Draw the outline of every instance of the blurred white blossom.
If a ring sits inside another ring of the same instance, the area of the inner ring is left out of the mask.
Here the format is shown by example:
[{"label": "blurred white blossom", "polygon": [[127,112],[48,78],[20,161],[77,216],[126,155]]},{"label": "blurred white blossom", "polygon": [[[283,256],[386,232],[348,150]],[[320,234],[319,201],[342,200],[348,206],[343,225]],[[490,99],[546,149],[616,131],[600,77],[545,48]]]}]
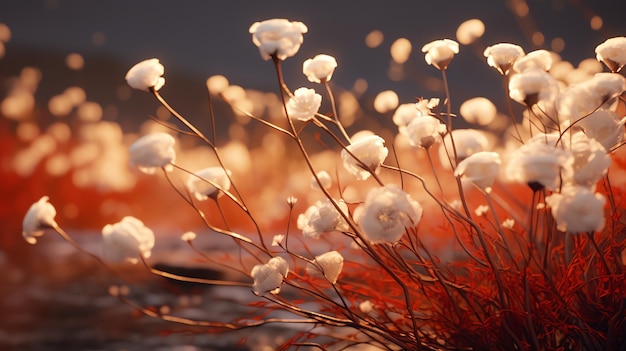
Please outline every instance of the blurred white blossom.
[{"label": "blurred white blossom", "polygon": [[449,64],[454,57],[459,51],[459,45],[456,41],[449,39],[443,39],[441,40],[436,40],[426,44],[422,48],[422,52],[425,53],[425,61],[430,65],[432,65],[438,69],[446,69]]},{"label": "blurred white blossom", "polygon": [[546,198],[546,204],[551,208],[551,212],[557,224],[557,228],[561,231],[573,233],[591,232],[602,230],[605,224],[605,220],[603,208],[606,201],[605,197],[598,193],[594,193],[589,187],[581,186],[564,186],[560,193],[554,193]]},{"label": "blurred white blossom", "polygon": [[[476,152],[487,151],[489,146],[489,141],[486,136],[485,133],[476,129],[456,129],[445,135],[443,142],[439,147],[439,157],[442,164],[446,169],[450,169],[450,160],[452,160],[452,164],[456,165],[454,158],[454,152],[456,149],[456,155],[459,162]],[[453,149],[452,138],[454,141],[454,147]]]},{"label": "blurred white blossom", "polygon": [[314,117],[314,116],[318,111],[321,105],[322,96],[316,93],[314,89],[302,87],[294,90],[294,96],[290,98],[287,104],[287,112],[290,118],[303,121],[307,121]]},{"label": "blurred white blossom", "polygon": [[355,209],[354,216],[354,220],[361,228],[366,237],[366,239],[374,243],[394,243],[400,240],[407,228],[412,228],[417,226],[422,216],[423,211],[421,205],[405,192],[398,185],[391,184],[380,187],[372,188],[368,193],[364,203]]},{"label": "blurred white blossom", "polygon": [[35,244],[37,240],[36,238],[44,234],[45,229],[57,227],[57,224],[55,220],[56,212],[55,208],[49,201],[49,196],[43,196],[36,202],[32,204],[26,213],[23,219],[22,230],[22,234],[25,240],[30,244]]},{"label": "blurred white blossom", "polygon": [[304,23],[296,21],[290,21],[286,19],[270,19],[260,22],[255,22],[250,26],[249,31],[252,35],[253,42],[259,49],[261,55],[264,60],[269,60],[274,54],[278,59],[283,60],[296,54],[300,47],[303,41],[303,33],[307,33],[308,29]]},{"label": "blurred white blossom", "polygon": [[[308,208],[304,213],[299,215],[297,221],[297,225],[298,229],[302,230],[303,236],[317,239],[323,232],[340,231],[346,231],[349,229],[348,225],[343,216],[336,208],[331,199],[325,199],[316,202],[316,203]],[[338,207],[344,215],[348,215],[348,208],[346,203],[342,200],[336,202]]]},{"label": "blurred white blossom", "polygon": [[277,256],[270,259],[268,263],[255,265],[251,271],[251,275],[254,281],[253,286],[254,292],[258,294],[267,294],[265,293],[277,294],[280,292],[281,286],[289,271],[289,266],[286,260],[279,256]]},{"label": "blurred white blossom", "polygon": [[224,191],[229,191],[231,184],[228,171],[221,167],[208,167],[189,175],[186,185],[189,192],[194,195],[195,198],[200,201],[206,200],[209,198],[215,198]]},{"label": "blurred white blossom", "polygon": [[138,167],[143,172],[147,174],[151,174],[155,173],[156,169],[163,167],[169,171],[173,168],[171,163],[175,161],[176,154],[174,149],[175,139],[170,134],[160,132],[145,135],[134,142],[129,148],[129,160],[130,164]]},{"label": "blurred white blossom", "polygon": [[568,141],[570,151],[573,157],[573,182],[578,185],[593,186],[607,174],[611,159],[602,145],[594,139],[587,137],[582,131],[574,134]]},{"label": "blurred white blossom", "polygon": [[140,254],[145,258],[151,257],[151,251],[155,243],[154,233],[151,229],[145,226],[143,222],[136,218],[131,216],[126,216],[120,222],[105,225],[102,230],[103,246],[104,256],[109,260],[116,262],[126,260],[132,263],[136,263]]},{"label": "blurred white blossom", "polygon": [[310,82],[319,83],[328,81],[331,79],[335,69],[337,65],[336,59],[332,56],[324,54],[317,54],[314,58],[308,59],[303,63],[303,72],[307,77]]},{"label": "blurred white blossom", "polygon": [[474,153],[460,162],[455,170],[454,175],[460,177],[465,180],[471,181],[481,189],[487,192],[490,192],[493,183],[499,173],[501,165],[501,161],[498,153],[482,151]]},{"label": "blurred white blossom", "polygon": [[384,161],[388,155],[388,150],[384,145],[384,139],[377,135],[369,135],[356,139],[341,152],[341,156],[345,169],[347,170],[359,180],[364,180],[369,178],[372,172],[378,172],[380,166]]},{"label": "blurred white blossom", "polygon": [[148,91],[152,88],[156,91],[160,90],[165,85],[165,80],[162,76],[164,73],[164,66],[160,64],[158,59],[152,58],[140,62],[133,66],[126,74],[125,78],[129,86],[137,90]]},{"label": "blurred white blossom", "polygon": [[410,145],[427,149],[429,149],[433,144],[441,142],[442,138],[442,135],[446,133],[446,126],[437,118],[430,116],[422,116],[412,120],[406,127],[405,132],[409,139]]},{"label": "blurred white blossom", "polygon": [[552,66],[553,61],[552,54],[546,50],[541,49],[530,52],[516,60],[513,65],[513,70],[518,73],[522,73],[528,70],[537,68],[545,72],[549,71]]},{"label": "blurred white blossom", "polygon": [[[328,172],[324,171],[320,171],[316,173],[316,176],[320,183],[322,184],[323,188],[327,189],[331,187],[332,185],[332,179],[328,173]],[[316,179],[312,176],[311,184],[311,188],[314,189],[320,189],[320,185]]]}]

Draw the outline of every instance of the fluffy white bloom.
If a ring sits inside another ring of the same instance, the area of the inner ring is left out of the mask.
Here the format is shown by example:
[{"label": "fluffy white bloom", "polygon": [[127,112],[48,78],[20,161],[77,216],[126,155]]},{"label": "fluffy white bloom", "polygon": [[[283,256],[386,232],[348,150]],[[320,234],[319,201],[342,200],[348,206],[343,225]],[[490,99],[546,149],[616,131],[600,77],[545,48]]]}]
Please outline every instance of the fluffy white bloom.
[{"label": "fluffy white bloom", "polygon": [[384,139],[376,135],[368,135],[354,139],[352,143],[345,148],[349,151],[341,150],[341,155],[344,167],[359,180],[364,180],[370,177],[370,171],[378,172],[380,166],[384,161],[388,155],[388,150],[384,145]]},{"label": "fluffy white bloom", "polygon": [[441,142],[442,138],[442,135],[446,133],[446,126],[436,118],[431,116],[423,116],[414,119],[406,126],[405,133],[408,136],[410,145],[417,147],[421,147],[426,149],[430,148],[433,144]]},{"label": "fluffy white bloom", "polygon": [[321,274],[332,284],[336,283],[339,275],[342,271],[344,260],[343,256],[337,251],[330,251],[315,257],[316,264],[308,263],[306,269],[308,274],[312,275]]},{"label": "fluffy white bloom", "polygon": [[457,158],[459,162],[476,152],[486,151],[489,146],[489,142],[484,132],[474,129],[456,129],[444,136],[442,145],[439,146],[439,155],[440,161],[445,168],[450,169],[450,158],[454,163],[454,152],[452,142],[453,137]]},{"label": "fluffy white bloom", "polygon": [[328,81],[331,79],[335,69],[337,67],[337,63],[335,58],[329,55],[323,54],[317,54],[314,58],[308,59],[303,63],[303,72],[307,77],[310,82],[319,83],[323,81]]},{"label": "fluffy white bloom", "polygon": [[186,183],[186,186],[189,192],[194,195],[197,200],[201,201],[206,200],[209,198],[216,198],[223,191],[229,191],[231,184],[229,177],[228,171],[220,167],[210,167],[198,171],[193,174],[190,174]]},{"label": "fluffy white bloom", "polygon": [[592,192],[590,188],[583,186],[565,186],[560,193],[554,193],[546,198],[546,204],[551,207],[551,213],[557,224],[557,228],[561,231],[573,233],[578,233],[602,230],[605,224],[605,220],[603,208],[606,201],[605,197],[600,194]]},{"label": "fluffy white bloom", "polygon": [[197,236],[195,232],[189,231],[187,232],[186,232],[181,236],[181,240],[186,242],[195,240]]},{"label": "fluffy white bloom", "polygon": [[490,192],[492,185],[500,170],[501,162],[499,155],[494,152],[488,152],[485,151],[474,153],[460,162],[455,170],[454,175],[462,177],[462,179],[470,181],[486,192]]},{"label": "fluffy white bloom", "polygon": [[400,104],[397,108],[392,117],[393,122],[399,127],[401,134],[405,127],[413,120],[418,117],[418,111],[415,103],[406,103],[404,104]]},{"label": "fluffy white bloom", "polygon": [[590,187],[594,185],[607,174],[611,159],[602,145],[594,139],[589,138],[582,132],[573,134],[572,138],[567,140],[569,144],[569,148],[573,156],[573,162],[572,166],[573,172],[573,180],[576,184]]},{"label": "fluffy white bloom", "polygon": [[[302,230],[303,236],[317,239],[323,232],[340,231],[345,231],[349,228],[347,223],[340,212],[339,212],[330,199],[323,199],[325,200],[318,201],[307,209],[305,213],[298,215],[297,224],[298,229]],[[344,214],[348,214],[348,208],[344,201],[341,200],[336,203]]]},{"label": "fluffy white bloom", "polygon": [[626,89],[626,78],[620,75],[611,73],[598,73],[590,79],[567,87],[561,91],[556,100],[556,105],[560,121],[568,121],[573,124],[599,108],[610,108],[615,101],[615,98],[622,94]]},{"label": "fluffy white bloom", "polygon": [[274,247],[280,246],[281,244],[285,239],[285,235],[279,234],[276,235],[275,234],[272,240],[271,246]]},{"label": "fluffy white bloom", "polygon": [[290,98],[287,104],[287,112],[290,118],[303,121],[307,121],[314,117],[314,116],[318,111],[321,105],[322,96],[316,93],[314,89],[302,87],[294,90],[294,96]]},{"label": "fluffy white bloom", "polygon": [[626,37],[616,37],[608,39],[604,42],[596,47],[595,51],[597,60],[603,62],[612,72],[619,72],[626,63]]},{"label": "fluffy white bloom", "polygon": [[252,35],[253,42],[259,49],[261,55],[264,60],[269,60],[273,54],[279,59],[283,60],[296,54],[300,47],[303,41],[303,33],[307,33],[308,29],[304,23],[296,21],[290,21],[286,19],[271,19],[260,22],[255,22],[250,26],[249,31]]},{"label": "fluffy white bloom", "polygon": [[509,96],[514,100],[522,104],[530,106],[542,100],[551,100],[555,98],[558,92],[558,85],[556,79],[544,70],[535,68],[531,68],[523,71],[512,76],[509,82]]},{"label": "fluffy white bloom", "polygon": [[438,69],[446,69],[449,64],[454,57],[459,51],[459,45],[456,41],[449,39],[443,39],[441,40],[436,40],[424,45],[422,48],[422,52],[425,53],[425,61],[430,65],[432,65]]},{"label": "fluffy white bloom", "polygon": [[36,202],[32,204],[26,213],[23,219],[22,230],[23,228],[22,235],[26,241],[31,244],[35,244],[37,240],[36,238],[44,234],[44,229],[56,227],[57,224],[54,218],[56,215],[56,210],[52,204],[48,202],[49,198],[48,196],[43,196]]},{"label": "fluffy white bloom", "polygon": [[367,239],[374,243],[384,243],[382,242],[394,243],[400,240],[404,233],[406,228],[411,228],[417,226],[422,216],[423,211],[421,205],[405,192],[397,185],[391,184],[386,186],[371,189],[368,194],[364,203],[355,209],[354,216],[354,220],[361,228]]},{"label": "fluffy white bloom", "polygon": [[127,73],[125,77],[128,85],[133,88],[144,91],[148,91],[152,88],[156,91],[160,90],[165,85],[165,78],[161,76],[164,74],[164,66],[160,64],[158,59],[152,58],[153,59],[148,59],[138,63],[132,67]]},{"label": "fluffy white bloom", "polygon": [[499,71],[502,75],[506,75],[517,59],[524,56],[525,54],[524,50],[519,46],[511,43],[500,43],[487,47],[484,51],[484,55],[487,59],[488,64]]},{"label": "fluffy white bloom", "polygon": [[111,261],[118,262],[123,260],[127,260],[132,263],[136,263],[140,254],[145,258],[150,257],[152,248],[154,247],[155,241],[153,231],[144,225],[142,221],[132,216],[126,216],[120,222],[105,225],[102,230],[104,256]]},{"label": "fluffy white bloom", "polygon": [[545,72],[549,71],[552,66],[553,58],[552,60],[552,55],[549,51],[541,49],[533,51],[521,57],[516,60],[512,67],[514,71],[520,73],[524,72],[528,70],[537,68]]},{"label": "fluffy white bloom", "polygon": [[484,97],[474,97],[463,102],[460,107],[459,111],[461,115],[467,122],[484,126],[488,125],[493,122],[497,115],[497,109],[491,100]]},{"label": "fluffy white bloom", "polygon": [[560,146],[556,146],[539,138],[534,138],[516,150],[509,156],[506,171],[507,176],[512,180],[520,183],[527,184],[534,188],[538,184],[550,190],[554,190],[559,187],[561,178],[567,178],[571,176],[571,166],[573,161],[573,157],[569,151],[563,150]]},{"label": "fluffy white bloom", "polygon": [[277,294],[280,292],[281,286],[289,271],[289,266],[286,260],[279,256],[277,256],[270,259],[268,263],[255,265],[251,271],[251,275],[254,281],[253,286],[254,292],[258,294],[267,294],[265,293]]},{"label": "fluffy white bloom", "polygon": [[159,132],[145,135],[134,142],[129,148],[129,163],[137,167],[143,172],[147,174],[151,174],[155,173],[156,169],[163,167],[168,171],[173,170],[171,163],[175,161],[175,152],[174,148],[175,140],[172,136],[166,133]]},{"label": "fluffy white bloom", "polygon": [[607,109],[599,109],[586,117],[578,120],[575,125],[582,129],[589,138],[592,138],[599,142],[608,151],[622,142],[624,138],[624,125],[626,122],[626,117],[619,121],[617,112]]},{"label": "fluffy white bloom", "polygon": [[511,230],[512,229],[513,229],[515,223],[514,219],[510,218],[508,218],[504,220],[501,225],[502,225],[503,228]]},{"label": "fluffy white bloom", "polygon": [[[331,187],[332,185],[332,179],[328,173],[328,172],[324,171],[320,171],[316,173],[316,175],[319,180],[324,188],[327,189]],[[316,179],[312,175],[311,184],[311,188],[314,189],[320,189],[320,187]]]},{"label": "fluffy white bloom", "polygon": [[456,33],[456,37],[459,42],[464,45],[470,45],[481,37],[482,37],[485,31],[485,25],[481,20],[477,19],[471,19],[465,21],[458,26]]}]

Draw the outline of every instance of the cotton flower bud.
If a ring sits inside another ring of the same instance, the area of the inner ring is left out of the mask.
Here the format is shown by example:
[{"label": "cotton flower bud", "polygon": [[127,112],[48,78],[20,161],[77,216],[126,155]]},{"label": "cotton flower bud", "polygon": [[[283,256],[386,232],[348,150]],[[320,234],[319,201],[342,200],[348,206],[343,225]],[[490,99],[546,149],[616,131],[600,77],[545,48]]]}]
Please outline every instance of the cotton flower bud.
[{"label": "cotton flower bud", "polygon": [[311,59],[307,59],[303,64],[303,72],[307,77],[307,79],[311,82],[317,83],[326,82],[330,80],[332,76],[337,65],[336,59],[329,55],[324,54],[320,54]]},{"label": "cotton flower bud", "polygon": [[500,170],[501,162],[499,155],[494,152],[478,152],[471,155],[460,162],[455,170],[454,175],[459,176],[463,179],[472,182],[481,189],[488,193],[491,191],[492,185]]},{"label": "cotton flower bud", "polygon": [[280,292],[281,286],[289,271],[289,266],[286,260],[279,256],[271,258],[266,264],[255,265],[251,271],[251,275],[254,281],[253,286],[254,292],[261,295],[266,293],[277,294]]},{"label": "cotton flower bud", "polygon": [[425,53],[425,60],[429,65],[433,65],[438,69],[446,69],[449,64],[454,57],[459,51],[459,45],[456,41],[449,39],[442,39],[433,41],[423,46],[421,51]]},{"label": "cotton flower bud", "polygon": [[364,203],[355,209],[354,216],[355,222],[360,226],[364,233],[366,238],[373,243],[395,243],[401,239],[407,228],[412,228],[418,225],[423,213],[422,207],[397,185],[392,184],[370,190]]},{"label": "cotton flower bud", "polygon": [[54,218],[56,215],[56,210],[52,204],[48,202],[49,198],[48,196],[43,196],[29,208],[24,218],[22,227],[23,229],[22,234],[25,240],[30,244],[35,244],[37,240],[36,238],[44,234],[44,229],[57,227],[57,224]]},{"label": "cotton flower bud", "polygon": [[114,224],[107,224],[102,230],[104,256],[111,261],[116,262],[126,260],[132,263],[136,263],[140,255],[145,258],[150,257],[152,249],[155,243],[153,231],[144,225],[142,221],[132,216],[126,216],[121,221]]},{"label": "cotton flower bud", "polygon": [[604,42],[596,47],[595,51],[597,60],[602,62],[613,72],[619,72],[626,63],[626,37],[616,37],[608,39]]},{"label": "cotton flower bud", "polygon": [[368,135],[360,138],[354,138],[353,142],[341,151],[341,157],[343,161],[344,168],[359,180],[364,180],[369,178],[372,172],[378,172],[380,166],[384,161],[388,155],[388,150],[384,145],[384,139],[376,135]]},{"label": "cotton flower bud", "polygon": [[590,188],[583,186],[564,186],[560,193],[554,193],[546,198],[546,204],[550,206],[552,215],[557,224],[557,229],[564,232],[577,233],[599,231],[603,229],[605,224],[604,210],[603,209],[606,199],[602,194],[592,192]]},{"label": "cotton flower bud", "polygon": [[249,29],[249,33],[251,33],[253,42],[259,49],[261,55],[264,60],[269,60],[274,54],[278,59],[283,60],[296,54],[300,47],[303,41],[303,33],[307,33],[308,29],[304,23],[295,21],[290,21],[286,19],[271,19],[260,22],[253,23]]},{"label": "cotton flower bud", "polygon": [[134,142],[129,148],[129,160],[130,164],[138,167],[143,172],[147,174],[154,174],[157,169],[163,167],[168,171],[173,170],[171,163],[175,161],[175,152],[174,148],[175,140],[170,134],[158,132],[146,135]]},{"label": "cotton flower bud", "polygon": [[126,74],[125,78],[129,86],[135,89],[146,91],[150,91],[150,89],[154,89],[156,91],[160,90],[165,85],[165,80],[162,76],[164,73],[164,66],[160,64],[158,59],[152,58],[153,59],[148,59],[138,63],[131,68]]},{"label": "cotton flower bud", "polygon": [[484,51],[484,55],[487,59],[488,64],[499,71],[503,75],[507,74],[517,59],[525,55],[524,50],[518,45],[507,43],[499,43],[488,47]]},{"label": "cotton flower bud", "polygon": [[316,93],[314,89],[311,89],[302,87],[295,90],[293,98],[292,96],[287,104],[287,112],[290,118],[302,121],[307,121],[314,117],[320,108],[322,99],[321,95]]},{"label": "cotton flower bud", "polygon": [[339,252],[335,251],[331,251],[315,257],[315,263],[309,263],[306,269],[308,274],[315,275],[322,274],[331,284],[335,284],[342,270],[344,261],[343,256]]},{"label": "cotton flower bud", "polygon": [[200,201],[206,200],[210,198],[217,198],[217,196],[222,194],[223,191],[229,191],[231,184],[228,171],[221,167],[210,167],[198,171],[193,174],[190,174],[187,181],[186,186],[190,193],[193,194],[196,199]]}]

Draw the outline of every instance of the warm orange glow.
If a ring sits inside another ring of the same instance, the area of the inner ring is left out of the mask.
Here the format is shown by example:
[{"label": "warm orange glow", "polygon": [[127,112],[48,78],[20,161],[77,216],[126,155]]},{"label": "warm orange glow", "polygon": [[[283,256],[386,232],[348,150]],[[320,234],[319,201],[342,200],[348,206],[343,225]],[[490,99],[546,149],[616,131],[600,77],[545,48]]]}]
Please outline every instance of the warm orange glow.
[{"label": "warm orange glow", "polygon": [[365,39],[365,42],[368,48],[375,48],[382,44],[383,40],[384,40],[384,36],[382,32],[378,30],[374,30],[367,35]]},{"label": "warm orange glow", "polygon": [[70,69],[75,70],[81,70],[84,66],[84,61],[83,57],[79,54],[75,53],[70,53],[66,58],[66,64]]},{"label": "warm orange glow", "polygon": [[596,15],[592,17],[590,21],[590,27],[594,30],[598,30],[602,29],[603,25],[603,21],[601,17]]}]

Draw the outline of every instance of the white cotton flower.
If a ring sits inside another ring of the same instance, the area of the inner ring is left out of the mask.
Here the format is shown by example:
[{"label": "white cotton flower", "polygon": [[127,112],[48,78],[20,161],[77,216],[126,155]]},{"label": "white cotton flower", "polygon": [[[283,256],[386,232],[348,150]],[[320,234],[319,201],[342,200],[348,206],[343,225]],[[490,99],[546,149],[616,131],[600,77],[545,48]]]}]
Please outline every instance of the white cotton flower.
[{"label": "white cotton flower", "polygon": [[509,179],[524,184],[529,184],[534,190],[537,186],[541,186],[553,191],[558,188],[561,183],[562,178],[566,179],[571,176],[573,158],[570,152],[552,144],[544,141],[540,138],[534,138],[513,152],[508,158],[508,164],[506,168],[506,173]]},{"label": "white cotton flower", "polygon": [[397,108],[392,117],[392,121],[399,127],[401,134],[405,127],[413,120],[418,117],[418,111],[416,107],[415,103],[406,103],[404,104],[400,104]]},{"label": "white cotton flower", "polygon": [[608,39],[604,42],[596,47],[595,51],[597,60],[602,62],[613,72],[619,72],[626,63],[626,37],[614,37]]},{"label": "white cotton flower", "polygon": [[441,40],[436,40],[426,44],[422,48],[422,52],[425,53],[425,61],[430,65],[432,65],[438,69],[446,69],[449,64],[454,57],[459,51],[459,45],[456,41],[449,39],[443,39]]},{"label": "white cotton flower", "polygon": [[[456,129],[449,133],[443,138],[443,142],[439,147],[439,158],[441,163],[446,169],[450,169],[450,158],[453,164],[457,164],[454,161],[454,150],[456,150],[456,155],[459,162],[476,152],[486,151],[489,147],[489,142],[484,132],[474,129]],[[453,150],[452,138],[454,141],[454,148]]]},{"label": "white cotton flower", "polygon": [[481,216],[483,216],[487,214],[489,210],[489,207],[486,205],[479,205],[474,211],[475,214],[480,217]]},{"label": "white cotton flower", "polygon": [[316,275],[320,274],[324,276],[331,284],[335,284],[342,270],[344,261],[343,256],[339,252],[335,251],[330,251],[315,257],[315,263],[308,263],[306,269],[308,274],[312,275]]},{"label": "white cotton flower", "polygon": [[164,73],[164,66],[160,64],[158,59],[152,58],[140,62],[133,66],[127,73],[125,77],[128,85],[133,88],[144,91],[150,91],[150,89],[154,89],[156,91],[160,90],[165,85],[165,80],[162,76]]},{"label": "white cotton flower", "polygon": [[515,220],[511,218],[506,218],[501,224],[503,228],[511,230],[514,226],[515,224]]},{"label": "white cotton flower", "polygon": [[542,49],[533,51],[521,57],[516,60],[512,67],[515,72],[520,73],[524,72],[528,70],[537,68],[545,72],[549,71],[552,66],[553,61],[552,54],[548,51]]},{"label": "white cotton flower", "polygon": [[272,240],[271,246],[274,247],[280,246],[281,244],[285,239],[285,235],[279,234],[276,235],[275,234]]},{"label": "white cotton flower", "polygon": [[477,19],[469,19],[460,24],[456,32],[456,37],[459,42],[464,45],[469,45],[473,43],[483,36],[485,29],[485,25],[481,20]]},{"label": "white cotton flower", "polygon": [[186,232],[181,236],[181,240],[186,242],[195,240],[197,236],[195,232],[189,231],[187,232]]},{"label": "white cotton flower", "polygon": [[532,68],[513,75],[509,82],[509,96],[514,100],[521,104],[529,106],[535,104],[539,101],[545,100],[550,101],[554,99],[557,95],[559,90],[556,79],[542,69]]},{"label": "white cotton flower", "polygon": [[410,145],[416,147],[420,147],[428,150],[433,144],[441,142],[443,133],[444,135],[447,129],[445,124],[441,123],[439,119],[431,116],[424,116],[413,119],[406,127],[404,133],[408,136]]},{"label": "white cotton flower", "polygon": [[304,23],[296,21],[290,21],[286,19],[270,19],[260,22],[255,22],[250,26],[249,31],[252,35],[253,42],[259,49],[261,55],[264,60],[269,60],[274,54],[278,59],[283,60],[296,54],[300,47],[303,41],[303,33],[307,33],[308,29]]},{"label": "white cotton flower", "polygon": [[318,111],[321,105],[322,96],[316,93],[314,89],[302,87],[294,90],[294,96],[290,98],[287,104],[287,112],[290,118],[302,121],[307,121],[314,117],[314,116]]},{"label": "white cotton flower", "polygon": [[603,230],[605,223],[605,218],[603,209],[606,199],[603,195],[593,192],[589,187],[581,186],[564,186],[560,193],[554,193],[546,198],[546,204],[551,207],[551,213],[557,224],[557,229],[564,232],[577,233],[596,231]]},{"label": "white cotton flower", "polygon": [[222,194],[223,191],[229,191],[231,184],[228,171],[221,167],[209,167],[190,174],[186,183],[186,187],[191,194],[193,194],[196,199],[200,201],[206,200],[210,198],[217,198],[217,196]]},{"label": "white cotton flower", "polygon": [[365,180],[369,178],[372,172],[378,172],[380,166],[384,161],[388,155],[388,150],[384,145],[384,139],[377,135],[368,135],[360,138],[353,138],[353,142],[341,151],[341,157],[343,161],[344,168],[359,180]]},{"label": "white cotton flower", "polygon": [[[332,185],[332,179],[328,172],[324,171],[320,171],[316,173],[316,175],[322,185],[324,189],[329,189]],[[314,189],[319,190],[320,186],[317,180],[312,175],[311,184],[311,188]]]},{"label": "white cotton flower", "polygon": [[454,175],[460,177],[464,180],[470,181],[486,192],[490,192],[492,185],[500,170],[501,165],[501,161],[498,153],[482,151],[474,153],[460,162],[455,170]]},{"label": "white cotton flower", "polygon": [[517,60],[525,55],[524,50],[520,46],[509,43],[500,43],[487,47],[484,51],[484,55],[487,59],[487,63],[492,67],[499,71],[502,75],[506,75]]},{"label": "white cotton flower", "polygon": [[129,164],[136,166],[143,172],[147,174],[151,174],[155,173],[156,169],[163,167],[168,171],[173,170],[171,163],[175,161],[175,152],[174,148],[175,140],[172,136],[166,133],[159,132],[148,134],[135,141],[129,148]]},{"label": "white cotton flower", "polygon": [[491,124],[495,119],[497,115],[497,109],[491,100],[484,97],[474,97],[463,102],[460,107],[459,111],[461,115],[467,122],[484,126]]},{"label": "white cotton flower", "polygon": [[374,188],[369,191],[364,203],[355,209],[354,216],[354,220],[361,228],[366,238],[373,243],[395,243],[400,240],[407,228],[412,228],[417,226],[422,216],[423,211],[421,205],[405,192],[397,185],[392,184],[381,187]]},{"label": "white cotton flower", "polygon": [[317,54],[314,58],[308,59],[303,63],[303,72],[307,77],[307,79],[311,82],[317,83],[326,82],[331,79],[335,69],[337,67],[337,63],[335,58],[329,55],[323,54]]},{"label": "white cotton flower", "polygon": [[583,132],[578,132],[573,135],[571,139],[568,139],[569,148],[573,156],[573,162],[572,166],[573,172],[573,181],[578,185],[593,186],[607,174],[611,159],[606,150],[599,142],[586,136]]},{"label": "white cotton flower", "polygon": [[619,115],[614,111],[606,109],[599,109],[586,117],[578,120],[575,125],[582,129],[587,136],[594,139],[600,143],[607,151],[620,144],[624,139],[624,125],[626,122],[626,118],[618,119]]},{"label": "white cotton flower", "polygon": [[152,248],[154,247],[155,241],[153,231],[144,225],[142,221],[132,216],[126,216],[120,222],[105,225],[102,230],[104,256],[109,260],[116,262],[127,260],[132,263],[136,263],[140,255],[146,258],[150,257]]},{"label": "white cotton flower", "polygon": [[43,196],[36,202],[32,204],[26,213],[23,219],[22,230],[22,234],[25,240],[30,244],[35,244],[37,240],[36,238],[43,235],[45,229],[57,227],[57,224],[54,218],[56,215],[56,209],[52,204],[48,202],[49,198],[48,196]]},{"label": "white cotton flower", "polygon": [[[307,209],[304,213],[299,215],[297,221],[297,225],[298,229],[302,230],[303,236],[316,239],[323,233],[335,231],[347,231],[349,228],[347,223],[342,215],[336,208],[331,199],[323,199],[325,200],[318,201]],[[341,201],[336,202],[339,208],[344,214],[348,214],[348,208],[346,204],[342,199]]]},{"label": "white cotton flower", "polygon": [[289,266],[286,260],[279,256],[277,256],[270,259],[268,263],[255,265],[251,271],[251,275],[254,281],[253,286],[254,292],[261,295],[266,293],[277,294],[280,292],[281,286],[289,271]]},{"label": "white cotton flower", "polygon": [[620,75],[611,73],[597,73],[590,79],[567,87],[560,92],[556,100],[556,105],[560,121],[568,121],[572,124],[577,123],[581,118],[586,119],[586,116],[599,109],[610,109],[616,98],[622,94],[626,89],[626,78]]}]

